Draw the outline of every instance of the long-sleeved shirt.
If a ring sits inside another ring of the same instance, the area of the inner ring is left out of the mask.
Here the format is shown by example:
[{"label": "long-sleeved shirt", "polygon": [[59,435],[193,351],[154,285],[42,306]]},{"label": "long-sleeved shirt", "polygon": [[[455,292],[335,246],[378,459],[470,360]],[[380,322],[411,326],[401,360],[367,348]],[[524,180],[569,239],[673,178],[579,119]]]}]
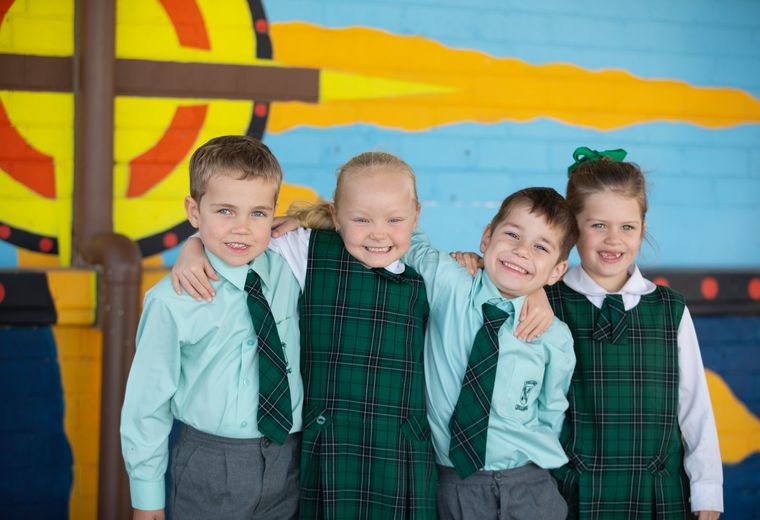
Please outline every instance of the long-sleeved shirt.
[{"label": "long-sleeved shirt", "polygon": [[137,349],[128,380],[121,422],[122,451],[130,481],[132,504],[137,509],[154,510],[163,508],[165,499],[164,480],[168,457],[168,437],[174,418],[200,431],[229,438],[257,438],[262,436],[257,427],[258,393],[258,341],[247,306],[244,288],[248,269],[252,268],[261,278],[263,293],[271,308],[288,363],[293,417],[292,432],[301,431],[302,421],[303,388],[300,373],[300,340],[297,311],[300,286],[285,261],[275,253],[267,251],[248,265],[236,267],[229,266],[206,250],[209,260],[220,276],[220,281],[211,281],[217,294],[211,303],[197,302],[187,294],[177,295],[168,276],[146,293],[142,315],[137,333]]},{"label": "long-sleeved shirt", "polygon": [[[723,511],[722,468],[716,427],[704,370],[695,329],[688,308],[685,308],[678,330],[679,392],[678,419],[684,446],[684,467],[690,482],[692,511]],[[596,308],[601,308],[607,291],[596,283],[581,267],[577,266],[568,271],[563,280],[568,287],[585,296]],[[656,290],[656,285],[643,277],[637,266],[633,265],[629,270],[629,279],[620,291],[626,311],[638,305],[642,295],[649,294]]]},{"label": "long-sleeved shirt", "polygon": [[449,455],[450,438],[449,423],[461,391],[462,383],[475,336],[483,323],[482,304],[488,302],[509,313],[509,317],[499,331],[499,353],[486,442],[485,471],[516,468],[531,462],[543,468],[557,468],[568,460],[558,439],[568,404],[566,397],[575,364],[572,336],[567,326],[556,318],[548,331],[535,341],[523,342],[514,335],[524,300],[523,296],[511,299],[504,298],[483,270],[473,277],[446,254],[431,247],[423,233],[414,232],[410,249],[402,260],[421,274],[425,281],[430,307],[430,315],[425,346],[425,370],[428,413],[438,464],[453,467]]}]

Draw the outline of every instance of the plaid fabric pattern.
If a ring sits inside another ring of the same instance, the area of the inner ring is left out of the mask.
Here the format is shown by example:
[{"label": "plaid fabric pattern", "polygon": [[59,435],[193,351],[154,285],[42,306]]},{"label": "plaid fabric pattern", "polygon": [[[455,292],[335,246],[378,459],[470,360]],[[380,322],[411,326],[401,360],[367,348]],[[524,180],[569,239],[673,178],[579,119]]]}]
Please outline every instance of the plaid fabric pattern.
[{"label": "plaid fabric pattern", "polygon": [[596,320],[593,335],[595,341],[618,344],[627,339],[627,322],[625,318],[625,310],[622,295],[618,294],[608,294],[605,298]]},{"label": "plaid fabric pattern", "polygon": [[[547,290],[555,314],[568,324],[574,336],[577,362],[568,397],[570,405],[560,439],[571,462],[553,472],[568,503],[570,518],[597,519],[690,518],[688,480],[683,469],[683,450],[677,417],[679,376],[677,334],[684,308],[683,297],[668,288],[659,287],[651,294],[642,296],[638,306],[624,313],[627,340],[614,344],[615,334],[609,334],[610,341],[598,341],[598,326],[606,327],[600,311],[584,297],[560,282]],[[610,333],[616,329],[613,323],[609,325]]]},{"label": "plaid fabric pattern", "polygon": [[422,278],[409,266],[401,275],[365,268],[346,251],[339,235],[333,232],[313,231],[311,235],[305,288],[299,305],[302,337],[302,372],[305,390],[304,427],[302,446],[300,517],[304,519],[435,519],[436,472],[429,427],[426,416],[423,373],[423,340],[428,311],[426,292]]},{"label": "plaid fabric pattern", "polygon": [[482,306],[484,323],[477,333],[472,348],[463,380],[462,389],[454,410],[449,426],[451,437],[449,456],[460,478],[464,479],[484,467],[488,426],[499,352],[498,331],[510,315],[493,305],[484,302]]},{"label": "plaid fabric pattern", "polygon": [[262,292],[260,277],[251,268],[248,272],[244,289],[248,295],[247,304],[258,339],[259,365],[259,401],[257,425],[260,431],[273,442],[282,445],[286,439],[293,423],[290,390],[287,375],[287,366],[282,345],[270,307]]}]

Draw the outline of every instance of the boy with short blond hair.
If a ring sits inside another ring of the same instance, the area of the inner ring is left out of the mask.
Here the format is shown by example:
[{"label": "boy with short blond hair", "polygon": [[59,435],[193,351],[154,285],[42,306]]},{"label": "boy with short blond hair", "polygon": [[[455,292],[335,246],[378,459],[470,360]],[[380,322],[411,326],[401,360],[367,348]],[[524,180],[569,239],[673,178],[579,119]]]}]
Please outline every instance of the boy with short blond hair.
[{"label": "boy with short blond hair", "polygon": [[567,257],[577,238],[577,223],[565,199],[551,188],[527,188],[507,197],[492,222],[485,228],[481,240],[484,268],[473,277],[446,254],[433,249],[421,233],[416,233],[404,261],[418,271],[425,280],[430,306],[430,316],[425,342],[425,368],[428,414],[439,469],[438,514],[441,519],[495,518],[564,519],[568,509],[547,469],[558,467],[568,461],[558,439],[568,402],[566,396],[575,364],[572,335],[566,325],[555,318],[550,328],[535,341],[521,341],[514,334],[526,295],[558,281],[567,269]]},{"label": "boy with short blond hair", "polygon": [[211,263],[220,277],[213,284],[216,296],[212,302],[199,304],[188,295],[175,292],[168,275],[147,293],[137,334],[137,349],[128,381],[121,423],[122,450],[130,482],[135,518],[158,519],[164,518],[164,479],[168,457],[168,436],[175,418],[181,423],[181,432],[172,453],[170,504],[173,517],[185,519],[224,518],[233,519],[296,518],[299,494],[298,475],[303,392],[299,364],[299,332],[297,310],[300,287],[284,260],[267,249],[282,173],[278,161],[264,144],[248,136],[224,136],[212,139],[195,152],[190,162],[190,195],[184,200],[188,219],[197,229]]}]

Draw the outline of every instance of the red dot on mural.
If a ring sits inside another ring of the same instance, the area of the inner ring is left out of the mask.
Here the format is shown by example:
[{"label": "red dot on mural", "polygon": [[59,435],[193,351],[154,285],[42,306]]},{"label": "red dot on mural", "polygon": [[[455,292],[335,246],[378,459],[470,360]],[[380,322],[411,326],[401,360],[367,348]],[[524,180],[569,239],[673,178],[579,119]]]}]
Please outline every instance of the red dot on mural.
[{"label": "red dot on mural", "polygon": [[704,298],[711,300],[715,299],[717,297],[719,290],[719,285],[716,279],[712,277],[705,277],[701,283],[701,292]]},{"label": "red dot on mural", "polygon": [[168,248],[174,247],[178,244],[178,239],[176,234],[172,232],[167,232],[163,237],[163,242],[164,246]]},{"label": "red dot on mural", "polygon": [[670,284],[668,280],[664,277],[660,276],[661,277],[657,277],[652,281],[657,285],[666,287],[670,287]]},{"label": "red dot on mural", "polygon": [[6,293],[4,285],[1,282],[0,284],[0,303],[4,300]]},{"label": "red dot on mural", "polygon": [[9,226],[5,225],[0,225],[0,239],[7,240],[11,235],[11,230]]},{"label": "red dot on mural", "polygon": [[255,115],[259,117],[264,117],[267,113],[267,106],[264,104],[256,104],[254,110]]},{"label": "red dot on mural", "polygon": [[39,242],[39,249],[44,252],[48,252],[52,250],[53,246],[53,242],[51,239],[47,238],[42,238]]},{"label": "red dot on mural", "polygon": [[266,20],[264,19],[259,19],[255,21],[255,28],[256,32],[261,33],[263,33],[267,31],[268,25]]},{"label": "red dot on mural", "polygon": [[748,289],[749,297],[754,301],[760,300],[760,278],[755,277],[750,280],[748,285]]}]

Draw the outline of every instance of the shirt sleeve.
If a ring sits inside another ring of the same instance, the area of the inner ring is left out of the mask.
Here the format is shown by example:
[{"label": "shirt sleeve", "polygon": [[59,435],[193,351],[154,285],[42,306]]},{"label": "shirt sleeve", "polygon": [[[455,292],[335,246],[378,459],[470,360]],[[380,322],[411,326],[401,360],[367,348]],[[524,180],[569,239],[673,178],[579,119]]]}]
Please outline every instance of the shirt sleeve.
[{"label": "shirt sleeve", "polygon": [[688,308],[685,308],[678,332],[679,362],[679,402],[678,419],[684,443],[684,463],[685,471],[690,481],[692,511],[723,511],[723,487],[722,465],[715,422],[704,369],[695,329]]},{"label": "shirt sleeve", "polygon": [[293,273],[303,291],[305,285],[306,271],[308,260],[308,249],[311,232],[311,229],[299,228],[280,237],[271,239],[269,245],[269,249],[283,257]]},{"label": "shirt sleeve", "polygon": [[447,254],[432,247],[426,233],[416,228],[412,234],[410,247],[406,254],[402,257],[402,261],[417,271],[424,280],[430,306],[434,308],[435,302],[450,295],[457,287],[468,288],[472,286],[472,276],[461,266]]},{"label": "shirt sleeve", "polygon": [[561,334],[545,334],[550,341],[544,343],[547,354],[543,384],[538,401],[538,419],[541,425],[549,429],[558,436],[561,431],[566,411],[569,405],[567,395],[576,362],[572,336],[567,327],[555,318],[553,329],[561,324]]},{"label": "shirt sleeve", "polygon": [[120,430],[122,446],[122,453],[129,478],[132,506],[137,509],[148,510],[162,509],[165,505],[165,488],[164,479],[168,458],[168,437],[174,420],[169,403],[176,390],[180,372],[180,353],[177,329],[168,307],[162,302],[148,296],[145,301],[143,313],[138,327],[136,353],[130,370],[122,412]]}]

